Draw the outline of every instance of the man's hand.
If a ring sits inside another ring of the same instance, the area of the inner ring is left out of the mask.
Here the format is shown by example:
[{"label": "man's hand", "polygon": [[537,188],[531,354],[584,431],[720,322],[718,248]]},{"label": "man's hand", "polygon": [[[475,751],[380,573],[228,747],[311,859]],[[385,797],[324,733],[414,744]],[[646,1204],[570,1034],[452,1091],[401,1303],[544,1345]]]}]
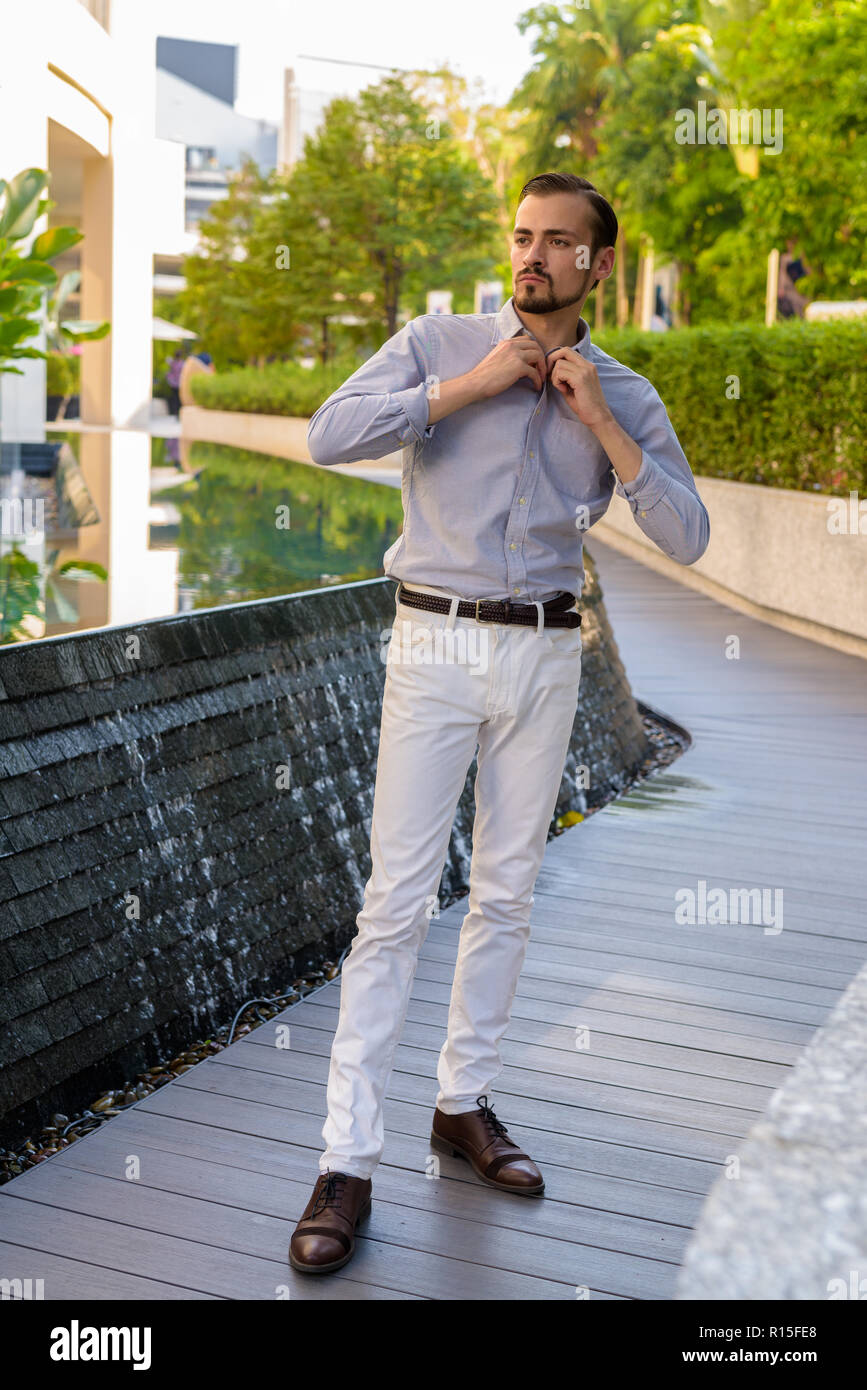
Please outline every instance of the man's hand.
[{"label": "man's hand", "polygon": [[611,423],[614,418],[603,393],[596,367],[573,348],[561,347],[550,354],[547,359],[549,376],[552,384],[564,397],[568,406],[582,423],[593,430]]},{"label": "man's hand", "polygon": [[564,347],[555,350],[548,356],[549,378],[554,386],[563,394],[568,405],[579,420],[595,433],[622,483],[634,480],[641,466],[642,450],[619,425],[605,399],[595,366],[573,349]]},{"label": "man's hand", "polygon": [[486,399],[499,394],[523,377],[528,377],[539,392],[543,389],[547,374],[545,356],[539,344],[528,336],[518,336],[500,341],[466,376],[478,393],[478,399]]}]

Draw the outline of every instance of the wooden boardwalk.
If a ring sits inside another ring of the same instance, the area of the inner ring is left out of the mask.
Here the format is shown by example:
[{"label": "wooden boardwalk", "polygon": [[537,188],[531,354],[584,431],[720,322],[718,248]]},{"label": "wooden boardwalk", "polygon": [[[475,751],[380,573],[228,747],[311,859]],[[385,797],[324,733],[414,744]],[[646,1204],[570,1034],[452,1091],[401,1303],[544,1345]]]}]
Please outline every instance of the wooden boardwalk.
[{"label": "wooden boardwalk", "polygon": [[[670,1300],[685,1246],[707,1191],[867,955],[863,843],[867,820],[867,687],[863,662],[762,624],[664,578],[596,542],[591,546],[622,655],[636,694],[690,728],[695,744],[670,769],[550,843],[534,894],[533,931],[504,1049],[505,1069],[491,1098],[499,1115],[544,1168],[547,1186],[543,1199],[512,1198],[481,1184],[462,1161],[442,1157],[439,1178],[426,1175],[429,1129],[464,900],[431,922],[386,1103],[387,1149],[374,1178],[373,1212],[352,1262],[336,1275],[315,1279],[290,1270],[287,1241],[316,1177],[330,1044],[339,1006],[339,979],[280,1015],[290,1026],[291,1048],[278,1049],[267,1024],[0,1191],[0,1276],[45,1279],[45,1298],[267,1300],[288,1287],[292,1299],[574,1299],[582,1288],[594,1299]],[[677,925],[674,894],[702,881],[712,887],[782,890],[783,930],[776,934],[756,925]],[[740,659],[725,659],[729,635],[740,636]],[[124,1176],[130,1154],[141,1160],[138,1179]]]}]

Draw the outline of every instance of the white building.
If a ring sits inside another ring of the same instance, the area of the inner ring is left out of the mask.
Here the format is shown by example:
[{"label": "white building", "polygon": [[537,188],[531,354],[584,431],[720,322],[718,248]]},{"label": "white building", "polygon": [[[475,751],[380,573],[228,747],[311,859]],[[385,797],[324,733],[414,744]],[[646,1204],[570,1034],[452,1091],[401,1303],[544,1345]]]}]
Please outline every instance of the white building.
[{"label": "white building", "polygon": [[[49,193],[56,203],[36,225],[34,235],[52,225],[75,225],[85,239],[54,264],[61,271],[79,267],[82,277],[78,314],[84,319],[111,320],[112,331],[104,340],[83,344],[81,414],[84,423],[125,426],[146,424],[150,411],[152,376],[152,308],[154,256],[163,248],[176,248],[184,234],[184,146],[156,136],[155,40],[147,18],[147,5],[120,0],[39,0],[38,6],[18,3],[4,7],[0,68],[0,176],[8,179],[29,166],[50,171]],[[0,418],[5,438],[44,439],[45,363],[34,360],[22,362],[26,376],[0,374]]]},{"label": "white building", "polygon": [[163,247],[155,263],[154,289],[161,294],[172,293],[184,287],[181,273],[183,257],[196,251],[198,224],[216,199],[226,196],[229,175],[240,168],[245,156],[251,156],[262,171],[272,170],[277,163],[278,125],[237,112],[234,108],[237,89],[238,46],[159,37],[156,43],[156,136],[182,145],[185,152],[184,232],[177,245]]}]

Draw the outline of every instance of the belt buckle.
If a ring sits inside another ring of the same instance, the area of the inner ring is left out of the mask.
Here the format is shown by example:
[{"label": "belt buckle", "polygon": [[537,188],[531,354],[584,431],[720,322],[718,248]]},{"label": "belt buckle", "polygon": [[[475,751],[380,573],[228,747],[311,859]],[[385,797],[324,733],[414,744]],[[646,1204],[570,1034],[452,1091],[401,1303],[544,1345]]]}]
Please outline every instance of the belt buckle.
[{"label": "belt buckle", "polygon": [[[510,599],[504,600],[475,600],[475,620],[480,623],[487,625],[496,625],[509,622],[510,606]],[[481,603],[493,603],[505,608],[505,618],[485,619],[481,618],[479,614],[479,607]]]}]

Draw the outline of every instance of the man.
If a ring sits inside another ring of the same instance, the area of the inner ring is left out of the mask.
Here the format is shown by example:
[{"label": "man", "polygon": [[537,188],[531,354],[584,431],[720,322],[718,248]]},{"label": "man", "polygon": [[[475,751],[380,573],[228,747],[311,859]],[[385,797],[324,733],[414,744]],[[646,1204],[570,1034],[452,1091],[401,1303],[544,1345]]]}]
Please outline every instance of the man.
[{"label": "man", "polygon": [[806,308],[811,300],[797,289],[797,281],[812,273],[811,268],[804,263],[801,258],[795,256],[796,244],[795,238],[788,238],[786,245],[786,251],[781,255],[779,265],[778,313],[781,318],[804,317]]},{"label": "man", "polygon": [[[498,313],[415,317],[318,408],[307,429],[310,454],[320,465],[377,457],[402,446],[404,530],[382,559],[386,575],[399,580],[384,692],[371,833],[372,870],[342,974],[340,1014],[331,1054],[319,1179],[289,1244],[292,1267],[318,1274],[342,1267],[354,1253],[356,1226],[370,1212],[371,1177],[383,1150],[383,1100],[407,1008],[419,949],[435,904],[456,807],[475,751],[479,751],[468,911],[463,921],[431,1134],[433,1148],[467,1159],[480,1179],[504,1192],[536,1196],[545,1188],[542,1173],[497,1118],[489,1100],[528,938],[533,886],[542,860],[573,726],[581,666],[580,614],[582,533],[607,510],[613,488],[628,498],[638,527],[666,554],[685,565],[699,559],[708,544],[709,520],[661,400],[650,383],[593,346],[581,309],[592,288],[613,271],[618,221],[609,204],[584,178],[552,172],[532,179],[522,190],[511,246],[513,296]],[[461,657],[484,638],[483,662],[441,660],[446,637]]]}]

